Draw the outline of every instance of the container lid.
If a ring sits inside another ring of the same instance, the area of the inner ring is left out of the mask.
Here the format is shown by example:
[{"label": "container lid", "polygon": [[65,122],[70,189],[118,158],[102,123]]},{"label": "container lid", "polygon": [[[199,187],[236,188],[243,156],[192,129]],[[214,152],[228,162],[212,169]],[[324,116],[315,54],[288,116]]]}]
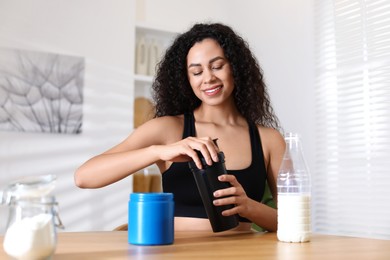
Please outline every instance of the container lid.
[{"label": "container lid", "polygon": [[54,206],[58,205],[58,201],[57,203],[55,196],[49,195],[45,196],[39,197],[18,197],[20,198],[12,197],[10,198],[10,202],[7,204],[12,205],[22,205],[41,206]]},{"label": "container lid", "polygon": [[147,201],[172,201],[173,199],[173,194],[171,193],[131,193],[130,196],[130,201],[138,202]]},{"label": "container lid", "polygon": [[12,198],[18,199],[21,198],[37,198],[47,196],[54,190],[56,183],[56,175],[39,175],[37,176],[29,176],[18,179],[8,184],[4,191],[2,195],[1,202],[8,204]]}]

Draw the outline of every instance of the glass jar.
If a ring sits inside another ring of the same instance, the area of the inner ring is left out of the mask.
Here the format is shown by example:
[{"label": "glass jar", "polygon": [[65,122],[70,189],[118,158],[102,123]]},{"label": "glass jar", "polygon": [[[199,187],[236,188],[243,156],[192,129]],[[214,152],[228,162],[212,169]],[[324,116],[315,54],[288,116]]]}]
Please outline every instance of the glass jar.
[{"label": "glass jar", "polygon": [[27,259],[49,259],[53,254],[55,250],[57,242],[57,236],[56,227],[64,228],[59,217],[57,207],[58,204],[55,198],[50,192],[54,189],[56,177],[52,175],[43,175],[39,176],[26,177],[9,184],[3,192],[2,203],[8,207],[8,219],[3,244],[4,250],[8,255],[14,259]]}]

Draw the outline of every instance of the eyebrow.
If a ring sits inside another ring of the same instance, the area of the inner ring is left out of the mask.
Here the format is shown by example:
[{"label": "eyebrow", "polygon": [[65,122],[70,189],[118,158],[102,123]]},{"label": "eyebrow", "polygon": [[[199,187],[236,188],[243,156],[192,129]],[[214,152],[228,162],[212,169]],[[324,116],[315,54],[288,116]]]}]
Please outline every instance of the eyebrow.
[{"label": "eyebrow", "polygon": [[[209,61],[209,65],[210,64],[216,61],[216,60],[220,60],[220,59],[224,60],[226,59],[220,56],[218,56],[214,58]],[[188,68],[200,66],[202,65],[199,63],[191,63],[188,67]]]}]

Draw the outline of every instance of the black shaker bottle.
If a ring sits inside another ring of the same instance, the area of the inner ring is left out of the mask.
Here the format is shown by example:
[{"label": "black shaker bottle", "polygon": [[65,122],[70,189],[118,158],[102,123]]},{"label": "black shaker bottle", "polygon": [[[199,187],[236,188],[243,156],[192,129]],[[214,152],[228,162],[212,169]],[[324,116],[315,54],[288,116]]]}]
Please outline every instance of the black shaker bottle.
[{"label": "black shaker bottle", "polygon": [[225,166],[225,158],[223,152],[218,153],[219,162],[214,162],[211,166],[207,164],[203,156],[199,151],[197,153],[202,163],[202,169],[197,168],[196,164],[192,161],[189,162],[189,166],[192,172],[194,177],[206,211],[208,218],[212,226],[213,232],[219,232],[231,229],[237,226],[239,223],[237,214],[229,216],[223,216],[222,211],[233,208],[235,206],[233,205],[214,206],[213,202],[214,198],[213,193],[217,190],[227,188],[231,186],[228,182],[222,182],[218,180],[218,176],[223,174],[227,174]]}]

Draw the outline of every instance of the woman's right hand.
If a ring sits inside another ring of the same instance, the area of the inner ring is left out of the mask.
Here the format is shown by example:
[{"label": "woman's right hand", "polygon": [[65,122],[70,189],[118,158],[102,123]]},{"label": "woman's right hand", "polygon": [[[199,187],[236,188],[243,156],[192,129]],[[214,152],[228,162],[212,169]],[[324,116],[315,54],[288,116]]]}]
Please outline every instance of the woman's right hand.
[{"label": "woman's right hand", "polygon": [[207,165],[212,165],[213,161],[216,162],[218,161],[218,156],[217,154],[219,150],[217,146],[214,142],[210,137],[203,137],[199,138],[195,137],[188,137],[186,138],[174,143],[166,145],[157,146],[159,156],[162,161],[183,162],[193,160],[198,168],[201,169],[202,165],[196,151],[201,152],[206,161]]},{"label": "woman's right hand", "polygon": [[[181,140],[183,125],[183,118],[179,116],[177,117],[162,117],[153,119],[140,126],[123,141],[100,155],[95,156],[85,162],[76,170],[75,177],[75,182],[77,186],[84,188],[97,188],[105,186],[120,180],[152,164],[156,163],[162,173],[171,165],[163,162],[183,162],[193,160],[198,168],[202,168],[201,162],[196,151],[200,151],[205,159],[207,164],[211,165],[213,161],[218,161],[218,148],[210,137],[197,138],[195,137],[189,137]],[[161,134],[164,130],[168,134]]]}]

